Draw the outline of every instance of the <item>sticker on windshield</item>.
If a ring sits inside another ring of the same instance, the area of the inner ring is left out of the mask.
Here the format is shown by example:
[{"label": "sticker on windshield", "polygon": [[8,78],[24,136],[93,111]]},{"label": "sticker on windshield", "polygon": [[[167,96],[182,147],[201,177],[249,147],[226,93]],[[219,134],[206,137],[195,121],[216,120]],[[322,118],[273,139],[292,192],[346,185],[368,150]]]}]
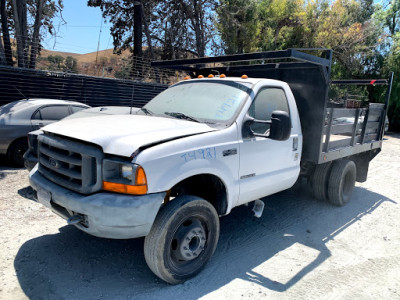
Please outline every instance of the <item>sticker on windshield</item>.
[{"label": "sticker on windshield", "polygon": [[232,109],[235,110],[236,110],[236,103],[238,102],[239,98],[239,96],[237,95],[233,95],[223,102],[216,112],[215,117],[217,119],[225,119],[225,115],[228,111],[228,115],[232,115]]}]

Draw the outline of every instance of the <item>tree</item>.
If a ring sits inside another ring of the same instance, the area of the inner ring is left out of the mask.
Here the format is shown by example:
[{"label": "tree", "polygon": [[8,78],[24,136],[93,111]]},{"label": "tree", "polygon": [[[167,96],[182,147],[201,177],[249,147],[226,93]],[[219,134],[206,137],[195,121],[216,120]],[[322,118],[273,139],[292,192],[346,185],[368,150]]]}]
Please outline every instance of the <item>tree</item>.
[{"label": "tree", "polygon": [[[139,44],[143,37],[139,32],[144,33],[149,50],[150,57],[154,59],[156,55],[152,45],[155,45],[162,50],[157,53],[161,53],[162,58],[173,58],[182,57],[185,53],[189,52],[196,56],[204,56],[211,40],[213,35],[214,23],[213,19],[215,7],[217,4],[217,0],[193,0],[163,1],[157,0],[153,1],[147,0],[138,1],[124,0],[113,1],[109,0],[89,0],[88,5],[94,7],[100,7],[104,18],[108,19],[113,25],[111,28],[111,33],[113,37],[115,53],[119,53],[126,49],[130,49],[135,56],[139,56],[135,52],[140,53]],[[139,21],[135,16],[141,17],[141,24]]]},{"label": "tree", "polygon": [[49,65],[49,70],[55,71],[59,71],[63,70],[64,61],[64,57],[63,57],[60,55],[49,55],[47,58],[50,64]]},{"label": "tree", "polygon": [[45,30],[51,34],[55,34],[54,27],[52,21],[57,15],[61,16],[61,12],[63,8],[62,0],[0,0],[1,29],[3,36],[3,43],[0,49],[4,49],[5,62],[9,65],[13,65],[12,51],[11,47],[10,34],[14,36],[17,44],[17,61],[19,67],[25,67],[36,68],[36,60],[40,50],[40,41]]},{"label": "tree", "polygon": [[221,4],[217,10],[218,18],[217,29],[219,30],[223,48],[226,54],[234,54],[254,51],[258,50],[258,40],[261,28],[257,1],[253,0],[246,1],[236,0],[220,0]]},{"label": "tree", "polygon": [[303,31],[297,29],[302,27],[304,15],[304,0],[262,0],[259,6],[261,25],[262,29],[260,33],[259,46],[262,50],[273,50],[284,49],[292,47],[295,45],[299,47],[303,42],[297,37],[303,35]]},{"label": "tree", "polygon": [[26,0],[12,0],[13,16],[14,20],[15,32],[15,36],[17,43],[18,63],[18,67],[27,67],[27,58],[28,60],[27,53],[28,50],[27,45],[27,39],[28,35],[27,30],[27,5]]},{"label": "tree", "polygon": [[4,47],[0,40],[1,48],[4,49],[4,57],[1,62],[11,66],[13,65],[12,54],[11,46],[9,29],[7,11],[6,0],[0,0],[0,8],[1,26],[1,30],[3,35],[3,39]]},{"label": "tree", "polygon": [[391,0],[388,4],[388,9],[384,12],[383,17],[388,41],[387,46],[387,55],[386,53],[383,69],[383,73],[393,72],[395,73],[390,103],[388,111],[388,115],[390,123],[390,129],[395,131],[400,132],[400,57],[400,8],[400,0]]},{"label": "tree", "polygon": [[[74,57],[70,56],[67,56],[65,59],[65,65],[63,69],[64,72],[72,73],[76,73],[78,72],[77,65],[77,61]],[[101,58],[103,58],[102,56]]]}]

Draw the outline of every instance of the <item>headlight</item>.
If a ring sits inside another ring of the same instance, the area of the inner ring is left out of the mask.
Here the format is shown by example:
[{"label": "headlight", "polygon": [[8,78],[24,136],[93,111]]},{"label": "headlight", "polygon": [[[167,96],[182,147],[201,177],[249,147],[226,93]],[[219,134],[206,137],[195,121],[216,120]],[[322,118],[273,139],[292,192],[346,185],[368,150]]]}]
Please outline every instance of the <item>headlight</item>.
[{"label": "headlight", "polygon": [[139,195],[147,194],[147,180],[146,175],[143,168],[139,165],[121,161],[106,159],[103,162],[103,189],[109,191],[120,193]]}]

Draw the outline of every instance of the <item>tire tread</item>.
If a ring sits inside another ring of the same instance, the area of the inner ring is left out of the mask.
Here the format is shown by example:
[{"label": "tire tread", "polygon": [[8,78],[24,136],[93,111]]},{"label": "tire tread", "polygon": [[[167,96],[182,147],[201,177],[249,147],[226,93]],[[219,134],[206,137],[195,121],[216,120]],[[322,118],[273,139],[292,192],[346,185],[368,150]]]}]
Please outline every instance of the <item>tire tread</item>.
[{"label": "tire tread", "polygon": [[[179,212],[180,207],[189,205],[190,206],[196,205],[205,207],[210,210],[216,219],[218,220],[218,214],[212,204],[197,196],[185,195],[175,199],[163,206],[162,206],[148,235],[146,236],[144,244],[144,251],[146,263],[154,274],[163,280],[171,284],[177,284],[185,281],[174,278],[164,266],[162,249],[158,247],[165,238],[167,232],[166,228],[168,228],[174,218]],[[216,244],[212,250],[211,254],[215,252]],[[218,229],[216,234],[219,236],[219,222],[218,225]],[[199,269],[193,276],[197,274],[202,269]]]},{"label": "tire tread", "polygon": [[344,160],[339,160],[334,163],[331,170],[328,183],[328,198],[331,203],[338,206],[343,206],[349,201],[345,201],[342,197],[342,185],[346,172],[354,172],[354,178],[353,187],[355,182],[355,177],[356,167],[353,161],[346,159],[342,159]]}]

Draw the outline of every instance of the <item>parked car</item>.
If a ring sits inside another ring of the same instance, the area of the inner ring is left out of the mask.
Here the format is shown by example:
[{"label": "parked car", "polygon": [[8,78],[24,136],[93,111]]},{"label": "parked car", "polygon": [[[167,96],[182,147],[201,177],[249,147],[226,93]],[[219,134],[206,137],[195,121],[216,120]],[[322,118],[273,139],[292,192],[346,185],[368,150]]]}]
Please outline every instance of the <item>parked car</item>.
[{"label": "parked car", "polygon": [[[117,115],[134,114],[140,109],[135,107],[117,106],[104,106],[98,107],[90,108],[83,110],[77,112],[64,118],[63,120],[69,119],[93,117],[101,115]],[[37,156],[37,138],[39,134],[43,133],[43,131],[39,129],[28,133],[28,149],[23,156],[24,162],[25,167],[30,171],[36,165],[38,161]]]},{"label": "parked car", "polygon": [[81,110],[89,108],[90,106],[77,102],[61,100],[47,99],[26,99],[9,103],[0,107],[0,154],[7,155],[10,161],[14,164],[22,167],[24,164],[23,155],[28,148],[27,137],[28,132],[42,127]]}]

